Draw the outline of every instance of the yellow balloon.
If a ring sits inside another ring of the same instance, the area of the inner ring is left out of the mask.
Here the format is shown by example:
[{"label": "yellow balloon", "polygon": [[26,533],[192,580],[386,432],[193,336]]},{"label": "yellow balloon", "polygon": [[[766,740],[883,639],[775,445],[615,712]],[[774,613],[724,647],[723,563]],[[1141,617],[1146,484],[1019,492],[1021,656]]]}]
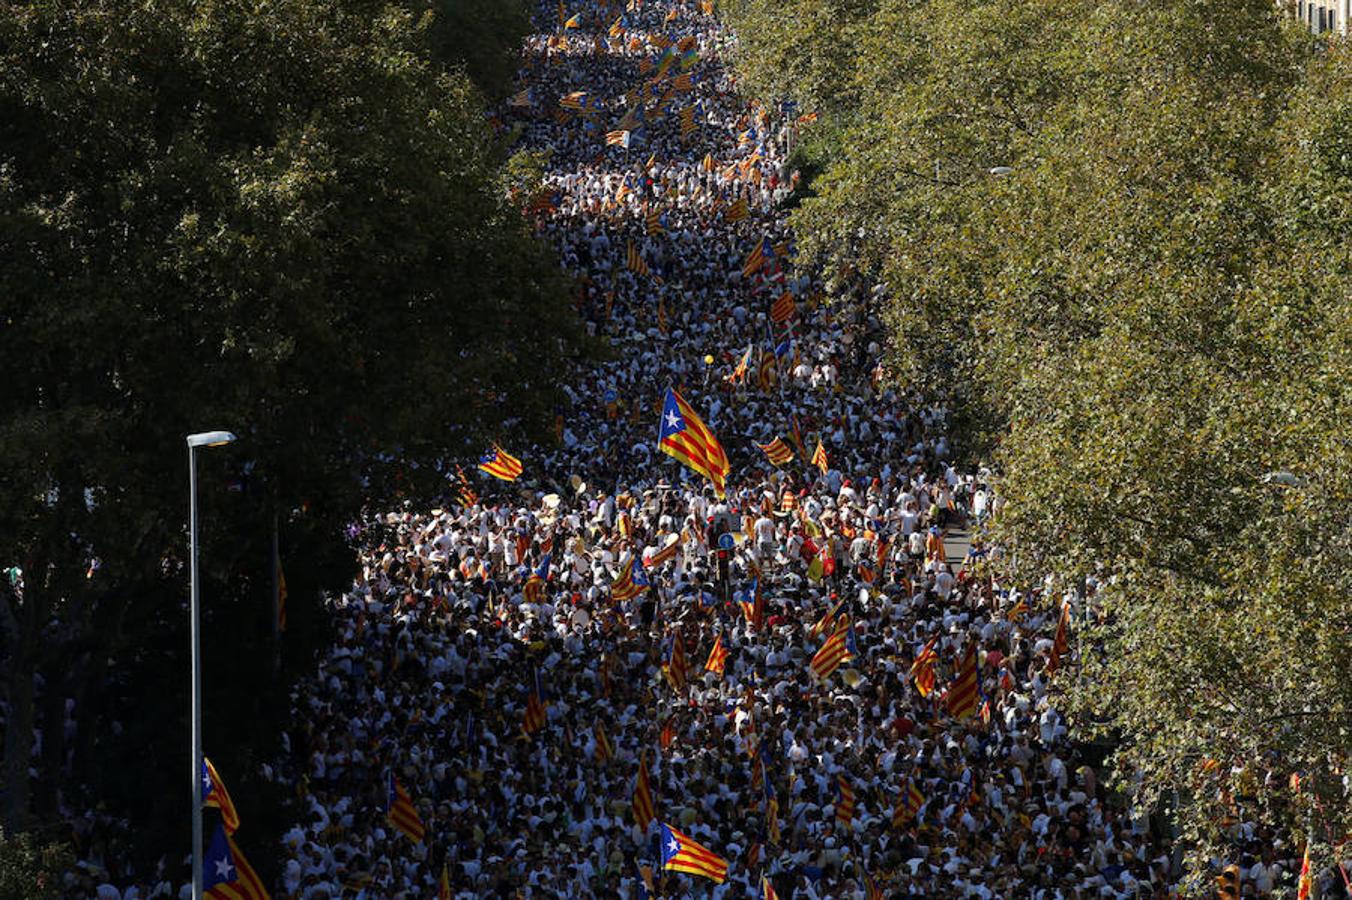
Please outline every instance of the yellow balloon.
[{"label": "yellow balloon", "polygon": [[704,357],[704,362],[708,365],[712,365],[714,361],[714,358],[712,354],[709,354]]}]

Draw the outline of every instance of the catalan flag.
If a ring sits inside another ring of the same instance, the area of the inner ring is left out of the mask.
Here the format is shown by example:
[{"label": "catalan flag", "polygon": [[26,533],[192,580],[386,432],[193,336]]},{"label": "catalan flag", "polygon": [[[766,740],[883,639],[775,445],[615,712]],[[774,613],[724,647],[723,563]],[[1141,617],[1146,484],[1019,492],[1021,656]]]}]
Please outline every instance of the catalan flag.
[{"label": "catalan flag", "polygon": [[727,207],[724,213],[725,220],[730,223],[735,223],[749,218],[750,213],[748,201],[743,197],[738,199]]},{"label": "catalan flag", "polygon": [[240,822],[235,806],[222,780],[209,760],[203,757],[202,774],[202,806],[219,808],[223,826],[228,834],[233,835],[238,829]]},{"label": "catalan flag", "polygon": [[457,500],[464,506],[473,506],[478,502],[479,498],[477,494],[471,487],[467,477],[461,467],[457,465],[458,486],[457,491]]},{"label": "catalan flag", "polygon": [[574,28],[579,28],[581,23],[580,12],[570,17],[563,23],[565,29]]},{"label": "catalan flag", "polygon": [[724,380],[734,384],[737,384],[744,380],[749,369],[750,361],[754,346],[750,343],[731,374],[724,377]]},{"label": "catalan flag", "polygon": [[609,36],[613,38],[619,38],[623,36],[625,32],[623,25],[623,16],[619,16],[611,25],[608,32]]},{"label": "catalan flag", "polygon": [[679,538],[674,538],[666,544],[649,558],[648,567],[655,567],[661,565],[675,557],[680,547],[680,542]]},{"label": "catalan flag", "polygon": [[793,452],[779,437],[775,437],[770,443],[765,445],[757,444],[758,448],[767,456],[771,463],[777,466],[783,466],[793,460]]},{"label": "catalan flag", "polygon": [[519,459],[514,457],[495,444],[491,449],[481,456],[478,466],[479,469],[499,479],[511,482],[517,479],[522,473],[523,467]]},{"label": "catalan flag", "polygon": [[268,900],[269,895],[260,879],[222,826],[218,826],[203,858],[203,897],[213,900]]},{"label": "catalan flag", "polygon": [[755,246],[745,261],[742,270],[743,277],[748,278],[773,261],[774,257],[774,252],[768,237],[764,237]]},{"label": "catalan flag", "polygon": [[1053,673],[1060,668],[1062,658],[1069,650],[1068,634],[1070,607],[1069,603],[1063,603],[1047,669]]},{"label": "catalan flag", "polygon": [[865,880],[866,900],[885,900],[885,895],[875,879],[871,875],[866,875]]},{"label": "catalan flag", "polygon": [[726,880],[728,869],[728,862],[710,851],[686,835],[662,822],[662,850],[663,866],[665,870],[683,872],[708,878],[720,884]]},{"label": "catalan flag", "polygon": [[762,875],[761,882],[761,900],[778,900],[778,896],[772,884],[766,876]]},{"label": "catalan flag", "polygon": [[829,467],[828,457],[820,437],[818,446],[814,452],[811,463],[819,468],[823,475],[827,474]]},{"label": "catalan flag", "polygon": [[694,118],[695,108],[692,106],[680,110],[678,114],[678,118],[680,125],[680,133],[682,137],[686,137],[696,131],[697,127]]},{"label": "catalan flag", "polygon": [[689,91],[693,89],[694,85],[694,78],[691,72],[684,72],[673,79],[671,83],[673,89],[680,91]]},{"label": "catalan flag", "polygon": [[772,304],[770,314],[773,322],[780,323],[787,321],[795,315],[795,305],[792,293],[785,290]]},{"label": "catalan flag", "polygon": [[635,556],[630,556],[621,567],[620,574],[611,585],[611,596],[614,601],[629,601],[639,596],[650,586],[642,563]]},{"label": "catalan flag", "polygon": [[837,778],[839,796],[835,811],[837,822],[843,827],[848,827],[852,821],[856,803],[855,792],[845,777],[842,775]]},{"label": "catalan flag", "polygon": [[598,720],[594,726],[594,732],[595,744],[594,755],[598,763],[604,764],[614,756],[614,746],[605,731],[603,723]]},{"label": "catalan flag", "polygon": [[1307,837],[1303,859],[1298,879],[1297,900],[1309,900],[1312,892],[1312,874],[1310,860],[1310,841]]},{"label": "catalan flag", "polygon": [[546,720],[546,708],[538,667],[535,671],[533,689],[527,699],[522,728],[523,733],[528,737],[545,726]]},{"label": "catalan flag", "polygon": [[619,146],[627,150],[630,146],[631,134],[630,130],[617,130],[608,132],[605,137],[606,144],[610,146]]},{"label": "catalan flag", "polygon": [[707,173],[711,173],[715,171],[716,165],[711,153],[707,153],[700,165],[702,170]]},{"label": "catalan flag", "polygon": [[822,616],[814,625],[810,631],[811,636],[815,637],[825,633],[841,618],[849,599],[848,596],[841,599]]},{"label": "catalan flag", "polygon": [[810,124],[816,122],[819,116],[820,115],[816,112],[802,114],[795,119],[795,124]]},{"label": "catalan flag", "polygon": [[668,638],[668,643],[664,653],[663,673],[674,691],[678,693],[683,692],[687,678],[687,665],[683,638],[678,631],[673,631]]},{"label": "catalan flag", "polygon": [[924,797],[913,779],[908,779],[902,789],[892,815],[892,826],[897,829],[901,829],[918,814],[925,801]]},{"label": "catalan flag", "polygon": [[720,675],[724,674],[727,658],[730,651],[722,646],[721,634],[716,636],[715,643],[712,648],[705,666],[706,671],[714,672]]},{"label": "catalan flag", "polygon": [[914,680],[917,689],[922,697],[928,697],[934,690],[936,679],[934,667],[938,659],[938,655],[934,648],[939,638],[935,637],[928,642],[914,660],[909,673]]},{"label": "catalan flag", "polygon": [[854,659],[857,655],[857,647],[855,642],[853,629],[846,618],[842,618],[837,630],[822,646],[813,657],[809,664],[811,670],[817,678],[824,681],[844,662]]},{"label": "catalan flag", "polygon": [[646,751],[640,757],[639,768],[635,784],[632,806],[635,821],[642,831],[646,831],[649,824],[655,819],[655,806],[652,793],[649,773],[646,760]]},{"label": "catalan flag", "polygon": [[391,771],[387,778],[386,817],[390,824],[416,843],[422,842],[425,835],[425,828],[409,795]]},{"label": "catalan flag", "polygon": [[659,207],[654,206],[647,211],[645,218],[645,230],[647,235],[652,236],[663,234],[665,230],[661,222]]},{"label": "catalan flag", "polygon": [[448,864],[444,861],[438,881],[438,900],[451,900],[452,896],[449,874]]},{"label": "catalan flag", "polygon": [[638,275],[650,277],[658,284],[662,284],[662,279],[651,272],[650,268],[640,252],[631,240],[627,243],[626,260],[626,268]]},{"label": "catalan flag", "polygon": [[979,688],[975,646],[969,646],[965,655],[959,665],[957,674],[950,686],[946,699],[946,704],[951,715],[959,719],[975,714],[978,706]]},{"label": "catalan flag", "polygon": [[659,436],[659,450],[709,478],[719,498],[725,497],[725,484],[730,465],[721,444],[690,405],[673,389],[668,388],[665,398]]},{"label": "catalan flag", "polygon": [[509,101],[509,106],[521,108],[530,107],[533,105],[533,96],[531,90],[528,88],[514,95]]},{"label": "catalan flag", "polygon": [[564,95],[559,101],[559,106],[564,109],[581,111],[584,107],[585,101],[587,96],[586,92],[578,91]]},{"label": "catalan flag", "polygon": [[1011,622],[1018,622],[1029,613],[1029,607],[1025,599],[1021,597],[1005,614],[1006,619]]},{"label": "catalan flag", "polygon": [[659,737],[659,745],[662,750],[666,750],[674,740],[676,733],[676,714],[672,713],[664,722]]}]

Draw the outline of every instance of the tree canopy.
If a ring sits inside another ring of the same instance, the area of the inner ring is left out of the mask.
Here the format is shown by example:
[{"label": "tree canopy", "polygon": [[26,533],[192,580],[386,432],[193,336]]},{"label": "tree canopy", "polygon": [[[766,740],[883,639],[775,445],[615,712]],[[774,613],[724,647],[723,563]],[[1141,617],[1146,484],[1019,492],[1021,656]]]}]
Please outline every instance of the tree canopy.
[{"label": "tree canopy", "polygon": [[[0,584],[0,634],[10,715],[5,727],[4,821],[14,827],[28,820],[30,728],[36,716],[45,736],[35,808],[44,815],[56,810],[56,790],[98,780],[95,747],[76,752],[76,772],[65,774],[61,697],[76,696],[81,733],[90,743],[119,708],[165,704],[156,747],[135,764],[177,772],[186,730],[186,521],[185,434],[216,427],[234,430],[241,442],[202,457],[208,642],[221,649],[207,684],[255,715],[268,662],[271,529],[279,517],[295,613],[305,622],[303,596],[347,573],[331,562],[361,504],[441,489],[446,459],[475,455],[500,432],[535,433],[555,403],[556,371],[579,346],[558,268],[502,190],[503,146],[485,114],[482,91],[499,92],[525,23],[522,4],[410,4],[403,8],[353,1],[210,2],[73,0],[6,6],[0,23],[0,379],[0,560],[23,569],[22,582]],[[488,5],[497,11],[462,34],[455,18]],[[54,708],[34,711],[34,672]],[[213,721],[222,744],[231,741],[224,712]],[[136,667],[158,664],[164,686]]]},{"label": "tree canopy", "polygon": [[1266,0],[969,4],[943,0],[842,3],[741,0],[727,7],[741,36],[778,28],[795,59],[788,61],[754,37],[741,43],[741,66],[750,89],[791,97],[823,118],[806,136],[803,153],[825,165],[793,219],[806,255],[840,286],[864,273],[887,284],[897,378],[960,398],[973,458],[994,456],[1007,505],[997,527],[1011,570],[1027,584],[1050,572],[1070,585],[1093,573],[1102,583],[1084,627],[1085,664],[1072,688],[1082,732],[1113,735],[1121,776],[1135,779],[1142,803],[1179,791],[1179,819],[1198,857],[1223,843],[1226,803],[1254,804],[1303,835],[1313,820],[1316,845],[1352,832],[1352,798],[1345,777],[1352,737],[1352,611],[1349,428],[1352,322],[1352,72],[1346,43],[1314,43]]}]

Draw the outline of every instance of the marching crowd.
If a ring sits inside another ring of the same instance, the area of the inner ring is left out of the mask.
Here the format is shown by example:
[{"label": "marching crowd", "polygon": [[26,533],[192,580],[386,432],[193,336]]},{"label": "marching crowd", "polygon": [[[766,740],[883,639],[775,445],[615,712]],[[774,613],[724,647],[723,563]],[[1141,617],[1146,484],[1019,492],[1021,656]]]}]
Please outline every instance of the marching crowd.
[{"label": "marching crowd", "polygon": [[[276,777],[305,782],[310,815],[286,836],[286,895],[336,898],[347,886],[375,896],[535,897],[794,896],[1131,897],[1165,895],[1175,873],[1148,821],[1129,817],[1072,747],[1058,705],[1054,670],[1073,671],[1074,649],[1061,622],[1089,614],[1095,584],[1016,591],[982,573],[980,538],[963,560],[947,558],[946,530],[979,528],[998,506],[989,471],[950,463],[944,404],[894,392],[880,378],[885,337],[876,306],[883,291],[863,283],[826,286],[795,270],[780,207],[797,180],[783,165],[794,120],[745,105],[721,59],[730,41],[705,6],[651,1],[560,23],[529,41],[520,90],[503,116],[526,148],[548,154],[545,190],[530,209],[579,286],[576,302],[591,331],[610,340],[611,358],[567,377],[557,446],[520,452],[525,473],[514,484],[467,482],[445,509],[372,515],[361,534],[361,572],[351,591],[331,604],[341,637],[315,677],[297,692],[288,755]],[[726,497],[656,449],[661,397],[675,387],[721,440],[732,462]],[[728,861],[726,882],[662,871],[661,822]],[[419,813],[421,841],[389,822],[391,775]],[[852,654],[823,679],[809,663],[835,633],[848,633]],[[948,695],[965,666],[975,669],[976,696],[955,715]],[[779,438],[779,466],[761,449]],[[537,698],[544,720],[525,726]]]},{"label": "marching crowd", "polygon": [[[301,786],[304,815],[284,837],[279,894],[289,897],[931,897],[1169,897],[1180,875],[1166,835],[1106,787],[1093,752],[1068,735],[1057,684],[1077,672],[1076,624],[1094,615],[1095,581],[1015,587],[992,578],[980,534],[1001,503],[990,471],[951,460],[946,401],[897,392],[883,377],[882,288],[859,280],[827,285],[796,269],[781,206],[798,182],[785,165],[789,143],[808,118],[746,105],[724,63],[732,39],[702,2],[638,1],[539,13],[546,28],[528,41],[519,89],[499,120],[549,161],[542,193],[522,200],[576,282],[578,313],[613,352],[559,378],[567,397],[553,446],[515,447],[524,471],[514,482],[462,478],[442,509],[370,513],[357,535],[360,570],[350,590],[328,602],[338,639],[295,692],[284,754],[266,773],[280,784]],[[718,437],[731,460],[726,493],[658,451],[658,422],[667,389],[679,391]],[[1251,827],[1243,881],[1246,896],[1291,883],[1295,851]],[[664,824],[727,862],[724,880],[662,870]],[[820,664],[822,647],[835,640],[835,665]]]}]

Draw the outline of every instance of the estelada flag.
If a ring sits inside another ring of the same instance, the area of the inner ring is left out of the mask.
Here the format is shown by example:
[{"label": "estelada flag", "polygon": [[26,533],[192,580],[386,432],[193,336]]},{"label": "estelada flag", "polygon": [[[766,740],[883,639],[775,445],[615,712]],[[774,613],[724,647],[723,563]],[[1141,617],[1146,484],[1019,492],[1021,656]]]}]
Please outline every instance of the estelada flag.
[{"label": "estelada flag", "polygon": [[203,756],[202,774],[202,802],[204,806],[216,808],[220,810],[223,825],[227,834],[233,835],[238,829],[240,822],[235,806],[222,780],[209,760]]},{"label": "estelada flag", "polygon": [[659,450],[709,478],[719,498],[726,496],[725,481],[731,467],[721,444],[690,405],[673,389],[669,388],[666,393],[659,436]]},{"label": "estelada flag", "polygon": [[720,884],[726,880],[728,869],[728,861],[710,851],[688,836],[664,823],[660,826],[662,830],[661,845],[664,869],[698,875],[708,878]]}]

